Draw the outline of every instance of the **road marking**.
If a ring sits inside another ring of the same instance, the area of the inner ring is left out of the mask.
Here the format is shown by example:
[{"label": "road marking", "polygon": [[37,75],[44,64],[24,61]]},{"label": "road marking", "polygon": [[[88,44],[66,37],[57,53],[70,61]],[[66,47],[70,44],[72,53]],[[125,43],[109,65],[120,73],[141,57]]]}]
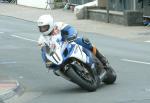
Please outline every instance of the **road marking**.
[{"label": "road marking", "polygon": [[150,62],[146,62],[133,60],[125,59],[121,59],[121,61],[130,62],[141,64],[143,64],[150,65]]},{"label": "road marking", "polygon": [[5,32],[0,32],[0,34],[3,34]]},{"label": "road marking", "polygon": [[0,62],[0,64],[16,64],[18,62],[12,61],[8,62]]},{"label": "road marking", "polygon": [[25,40],[33,42],[38,42],[35,40],[31,39],[20,36],[14,35],[10,35],[13,37],[14,37]]},{"label": "road marking", "polygon": [[23,79],[24,77],[23,76],[19,76],[19,79]]},{"label": "road marking", "polygon": [[150,43],[150,41],[145,41],[143,42]]},{"label": "road marking", "polygon": [[150,92],[150,88],[146,88],[145,90],[146,92]]}]

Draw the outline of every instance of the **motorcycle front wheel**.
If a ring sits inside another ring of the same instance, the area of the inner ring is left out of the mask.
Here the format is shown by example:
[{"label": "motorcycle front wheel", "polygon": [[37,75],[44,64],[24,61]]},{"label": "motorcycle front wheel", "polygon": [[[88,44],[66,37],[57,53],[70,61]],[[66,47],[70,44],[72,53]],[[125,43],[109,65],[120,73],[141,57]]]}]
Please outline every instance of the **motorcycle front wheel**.
[{"label": "motorcycle front wheel", "polygon": [[81,66],[77,64],[74,65],[69,67],[69,68],[66,72],[66,74],[71,80],[73,82],[80,86],[82,88],[90,92],[96,91],[96,90],[98,87],[99,81],[100,81],[98,76],[96,75],[98,74],[94,74],[97,72],[87,69],[87,70],[89,74],[88,75],[84,75],[86,74],[82,71],[80,70],[82,70],[82,66]]}]

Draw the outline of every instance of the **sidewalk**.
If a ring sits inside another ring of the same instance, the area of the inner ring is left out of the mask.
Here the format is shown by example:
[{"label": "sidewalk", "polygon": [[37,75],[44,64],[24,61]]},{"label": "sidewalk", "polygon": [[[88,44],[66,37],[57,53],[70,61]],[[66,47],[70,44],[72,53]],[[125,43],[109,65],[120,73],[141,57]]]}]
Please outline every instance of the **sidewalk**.
[{"label": "sidewalk", "polygon": [[15,80],[11,79],[6,76],[4,76],[0,75],[0,103],[2,102],[3,103],[3,101],[12,97],[17,94],[16,93],[16,92],[19,86],[19,83]]},{"label": "sidewalk", "polygon": [[142,38],[144,40],[150,39],[150,27],[138,26],[133,26],[131,27],[119,25],[113,24],[111,24],[100,22],[89,20],[77,20],[73,12],[68,10],[58,9],[52,10],[48,10],[35,8],[22,6],[19,5],[0,3],[0,15],[3,15],[10,16],[22,19],[36,22],[36,21],[40,15],[45,14],[52,14],[56,21],[62,21],[70,24],[76,28],[77,28],[78,31],[88,32],[97,33],[105,35],[114,36],[112,37],[117,37],[125,39],[130,39],[137,40]]}]

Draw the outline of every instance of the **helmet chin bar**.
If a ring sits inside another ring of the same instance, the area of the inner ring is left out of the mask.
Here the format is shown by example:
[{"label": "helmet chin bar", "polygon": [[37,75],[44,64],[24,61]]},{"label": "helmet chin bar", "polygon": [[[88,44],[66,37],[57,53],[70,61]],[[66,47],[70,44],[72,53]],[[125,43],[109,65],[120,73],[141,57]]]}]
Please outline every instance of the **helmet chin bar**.
[{"label": "helmet chin bar", "polygon": [[43,36],[49,36],[49,35],[51,31],[52,30],[49,30],[45,32],[42,32]]},{"label": "helmet chin bar", "polygon": [[[53,32],[53,29],[49,34],[48,32],[50,31],[46,32],[40,32],[43,33],[43,36],[51,36]],[[47,35],[47,33],[48,33],[48,34]]]},{"label": "helmet chin bar", "polygon": [[39,30],[43,35],[44,36],[48,36],[49,35],[50,37],[51,33],[52,35],[53,29],[52,27],[51,29],[49,25],[44,25],[46,26],[39,26]]}]

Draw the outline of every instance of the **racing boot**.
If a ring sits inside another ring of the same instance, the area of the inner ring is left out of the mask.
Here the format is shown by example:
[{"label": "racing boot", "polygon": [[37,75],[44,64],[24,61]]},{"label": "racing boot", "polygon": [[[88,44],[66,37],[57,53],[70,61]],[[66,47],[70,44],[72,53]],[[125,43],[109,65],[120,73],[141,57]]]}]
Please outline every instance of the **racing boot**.
[{"label": "racing boot", "polygon": [[99,60],[100,60],[104,67],[104,68],[108,68],[109,67],[109,63],[107,59],[105,59],[107,58],[103,56],[98,50],[98,49],[95,48],[97,47],[93,47],[93,53],[98,59]]}]

